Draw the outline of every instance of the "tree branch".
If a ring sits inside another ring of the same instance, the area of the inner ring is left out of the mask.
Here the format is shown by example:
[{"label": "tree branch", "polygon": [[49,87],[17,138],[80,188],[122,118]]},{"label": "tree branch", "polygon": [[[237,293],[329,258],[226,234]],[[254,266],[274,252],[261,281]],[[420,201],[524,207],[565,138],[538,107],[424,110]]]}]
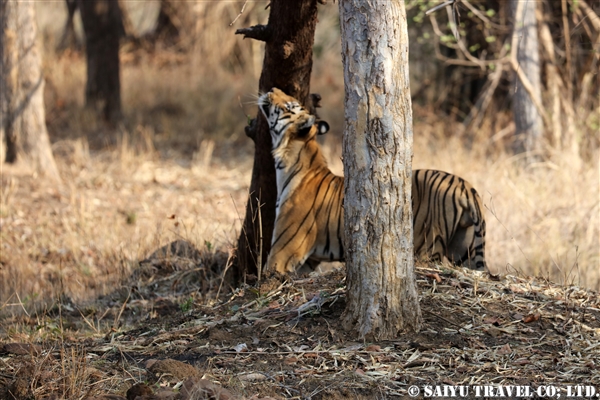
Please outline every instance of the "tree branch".
[{"label": "tree branch", "polygon": [[271,38],[272,34],[272,28],[268,25],[257,25],[247,28],[236,29],[235,35],[239,34],[244,35],[244,39],[249,38],[261,41],[267,42]]},{"label": "tree branch", "polygon": [[229,25],[230,26],[232,26],[239,18],[243,13],[245,9],[246,5],[248,1],[249,0],[246,0],[243,5],[239,13],[236,17]]},{"label": "tree branch", "polygon": [[472,107],[470,112],[463,123],[464,126],[468,128],[477,127],[480,123],[490,103],[502,76],[503,68],[497,68],[492,74],[488,75],[488,81],[485,86],[475,105]]},{"label": "tree branch", "polygon": [[449,0],[432,8],[426,11],[425,15],[429,16],[429,15],[446,6],[451,6],[455,4],[456,0]]},{"label": "tree branch", "polygon": [[497,29],[504,31],[508,31],[509,27],[503,25],[497,24],[493,22],[488,18],[482,12],[472,5],[470,3],[468,0],[461,0],[462,4],[463,4],[475,15],[480,19],[494,28]]},{"label": "tree branch", "polygon": [[436,35],[437,39],[435,48],[436,58],[452,65],[458,65],[472,67],[478,67],[483,70],[488,66],[493,65],[497,66],[502,65],[509,60],[505,56],[505,51],[502,51],[500,59],[487,60],[479,59],[470,54],[462,40],[463,39],[457,39],[457,44],[453,45],[445,44],[446,46],[456,50],[458,55],[462,54],[467,60],[462,59],[452,59],[442,55],[439,49],[439,38],[443,36],[436,19],[433,15],[430,15],[430,19],[434,32]]},{"label": "tree branch", "polygon": [[[591,23],[596,31],[600,33],[600,19],[596,13],[594,11],[584,0],[578,0],[576,4],[582,9],[584,13]],[[570,0],[571,4],[575,7],[575,3],[571,0]]]},{"label": "tree branch", "polygon": [[321,102],[322,97],[320,94],[316,93],[311,93],[309,96],[307,107],[309,110],[310,114],[311,114],[318,118],[317,109],[321,107],[320,100]]},{"label": "tree branch", "polygon": [[257,134],[256,130],[257,120],[256,118],[253,118],[248,125],[244,128],[245,132],[245,133],[252,141],[256,143],[256,138]]}]

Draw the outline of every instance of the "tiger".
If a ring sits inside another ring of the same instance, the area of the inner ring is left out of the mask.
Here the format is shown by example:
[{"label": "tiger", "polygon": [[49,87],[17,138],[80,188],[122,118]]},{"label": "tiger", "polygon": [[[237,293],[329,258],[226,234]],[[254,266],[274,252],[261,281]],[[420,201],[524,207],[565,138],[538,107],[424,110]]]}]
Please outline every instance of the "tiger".
[{"label": "tiger", "polygon": [[[325,134],[330,128],[326,121],[319,120],[296,100],[279,89],[275,88],[259,97],[258,105],[269,125],[276,176],[277,196],[274,228],[270,251],[265,268],[267,273],[282,276],[293,274],[305,263],[312,267],[323,261],[344,261],[344,178],[332,173],[316,139],[317,135]],[[412,178],[412,193],[414,248],[416,257],[440,261],[444,260],[473,269],[482,270],[486,268],[484,253],[485,243],[485,225],[482,202],[476,190],[466,180],[447,172],[432,170],[414,170]]]}]

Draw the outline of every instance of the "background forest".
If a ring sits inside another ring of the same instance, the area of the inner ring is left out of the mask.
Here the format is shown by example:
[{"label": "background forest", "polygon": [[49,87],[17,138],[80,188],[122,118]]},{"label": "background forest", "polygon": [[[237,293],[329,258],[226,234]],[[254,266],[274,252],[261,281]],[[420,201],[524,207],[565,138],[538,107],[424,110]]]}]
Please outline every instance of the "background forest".
[{"label": "background forest", "polygon": [[[67,7],[63,2],[36,2],[45,84],[46,124],[62,183],[56,184],[38,176],[25,167],[2,164],[0,215],[0,313],[30,311],[34,305],[48,305],[63,295],[78,302],[109,291],[126,279],[151,252],[175,239],[188,239],[213,264],[226,265],[240,229],[252,167],[252,142],[243,134],[249,118],[256,115],[257,84],[263,62],[262,44],[234,35],[235,29],[267,22],[266,2],[122,2],[125,32],[120,45],[122,117],[117,123],[106,122],[95,111],[85,108],[86,63],[79,12],[75,14],[73,36],[66,35]],[[477,187],[487,209],[487,263],[493,273],[542,276],[565,284],[600,290],[600,181],[598,161],[600,143],[599,64],[600,24],[597,5],[571,0],[539,2],[537,12],[542,100],[548,118],[535,159],[514,151],[513,96],[516,84],[507,58],[512,40],[509,1],[477,0],[460,4],[460,43],[453,38],[445,10],[428,17],[423,12],[437,2],[406,1],[409,18],[411,87],[414,111],[414,168],[440,169],[460,175]],[[315,44],[311,91],[322,94],[320,115],[332,128],[322,141],[332,169],[341,174],[341,136],[344,124],[343,101],[344,92],[337,3],[320,6]],[[207,280],[208,290],[219,284]]]}]

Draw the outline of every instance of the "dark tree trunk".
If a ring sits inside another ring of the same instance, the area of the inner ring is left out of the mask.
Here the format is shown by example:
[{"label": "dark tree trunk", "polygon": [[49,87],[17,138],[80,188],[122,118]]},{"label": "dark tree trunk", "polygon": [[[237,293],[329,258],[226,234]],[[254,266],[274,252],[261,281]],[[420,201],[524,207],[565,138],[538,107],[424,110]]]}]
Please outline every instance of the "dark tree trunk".
[{"label": "dark tree trunk", "polygon": [[135,40],[138,36],[136,32],[128,10],[126,4],[126,0],[118,0],[120,14],[121,24],[121,28],[122,30],[121,35],[128,40]]},{"label": "dark tree trunk", "polygon": [[[273,0],[270,4],[270,12],[268,25],[238,30],[239,34],[266,42],[265,56],[259,84],[259,93],[265,93],[273,87],[277,87],[311,108],[309,92],[310,78],[312,66],[312,49],[317,18],[317,0]],[[274,163],[271,153],[272,144],[268,126],[263,116],[259,112],[257,117],[247,129],[247,134],[255,141],[255,154],[249,198],[247,205],[245,218],[238,242],[238,259],[237,279],[243,279],[246,274],[257,274],[259,265],[264,265],[271,246],[271,241],[275,217],[276,185]]]},{"label": "dark tree trunk", "polygon": [[37,33],[35,10],[34,3],[12,0],[1,0],[0,5],[0,132],[4,132],[6,140],[6,162],[10,163],[23,162],[34,170],[56,180],[60,180],[57,168],[52,154],[46,127],[43,98],[44,80],[42,72],[42,60],[36,43]]},{"label": "dark tree trunk", "polygon": [[197,35],[196,28],[196,20],[199,14],[192,9],[195,3],[176,0],[161,0],[158,16],[156,23],[156,27],[152,36],[155,41],[160,41],[163,45],[170,46],[175,46],[182,51],[189,50],[193,45]]},{"label": "dark tree trunk", "polygon": [[87,69],[87,80],[85,93],[87,106],[102,112],[104,117],[107,121],[116,122],[121,116],[119,48],[119,40],[124,31],[118,0],[80,0],[79,5],[85,34]]},{"label": "dark tree trunk", "polygon": [[170,43],[170,44],[180,42],[184,36],[193,36],[195,23],[194,12],[191,10],[194,4],[175,0],[160,0],[160,8],[155,31],[155,35],[158,40],[163,40]]},{"label": "dark tree trunk", "polygon": [[77,47],[77,40],[74,25],[74,16],[77,9],[78,1],[76,0],[66,0],[66,3],[68,14],[62,37],[58,46],[59,51],[68,49],[72,49]]}]

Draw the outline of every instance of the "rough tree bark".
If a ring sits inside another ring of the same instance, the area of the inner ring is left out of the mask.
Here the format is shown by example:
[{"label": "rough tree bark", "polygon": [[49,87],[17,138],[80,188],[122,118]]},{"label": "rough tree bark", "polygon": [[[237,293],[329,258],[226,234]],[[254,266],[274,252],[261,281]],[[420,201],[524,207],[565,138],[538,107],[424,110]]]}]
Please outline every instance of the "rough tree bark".
[{"label": "rough tree bark", "polygon": [[342,57],[344,65],[345,97],[345,127],[343,143],[344,170],[346,191],[344,205],[347,282],[347,305],[342,320],[346,329],[355,329],[361,337],[387,339],[395,337],[402,330],[419,330],[421,319],[414,274],[411,196],[412,118],[408,66],[408,40],[406,14],[404,0],[340,0],[340,22],[342,30]]},{"label": "rough tree bark", "polygon": [[[534,102],[541,103],[541,78],[536,13],[537,2],[533,0],[511,0],[511,7],[513,11],[513,46],[512,51],[516,53],[516,61],[518,65],[514,66],[515,72],[515,82],[513,96],[513,117],[516,129],[513,144],[514,153],[518,154],[526,152],[530,161],[537,159],[541,148],[541,143],[543,136],[543,125],[542,118]],[[524,75],[527,79],[520,78],[519,74]],[[524,87],[524,82],[528,84],[529,88]]]},{"label": "rough tree bark", "polygon": [[79,6],[85,35],[87,70],[87,79],[85,93],[87,106],[102,112],[106,121],[115,122],[122,117],[121,105],[120,84],[119,39],[124,33],[119,5],[117,0],[79,0]]},{"label": "rough tree bark", "polygon": [[[312,49],[317,18],[317,0],[271,0],[268,24],[238,30],[235,34],[243,34],[245,38],[249,38],[264,41],[266,45],[262,72],[259,82],[259,92],[264,93],[273,87],[277,87],[311,108],[309,92],[310,78],[312,67]],[[237,280],[243,279],[246,274],[258,275],[258,267],[265,264],[270,247],[275,217],[276,183],[274,164],[271,152],[272,144],[267,122],[259,111],[257,117],[246,129],[246,133],[255,142],[255,154],[249,195],[244,222],[238,241],[237,262]]]},{"label": "rough tree bark", "polygon": [[36,43],[37,29],[35,15],[35,6],[33,2],[24,2],[13,0],[1,0],[0,5],[0,100],[1,107],[0,124],[6,139],[6,162],[14,163],[20,160],[44,175],[59,180],[59,174],[51,150],[46,125],[43,98],[44,81],[41,68],[41,57]]}]

